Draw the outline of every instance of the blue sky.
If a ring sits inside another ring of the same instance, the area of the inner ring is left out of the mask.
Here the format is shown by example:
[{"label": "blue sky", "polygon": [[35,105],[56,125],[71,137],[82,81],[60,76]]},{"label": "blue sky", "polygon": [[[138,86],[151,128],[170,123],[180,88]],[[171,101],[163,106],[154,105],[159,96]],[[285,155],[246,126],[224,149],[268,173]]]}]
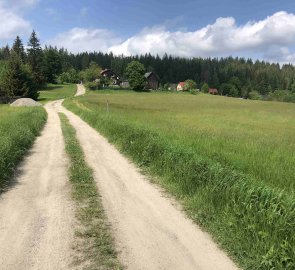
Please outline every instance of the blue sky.
[{"label": "blue sky", "polygon": [[200,56],[204,57],[213,56],[242,56],[282,62],[295,62],[295,2],[283,0],[222,0],[193,1],[189,0],[176,1],[160,0],[103,0],[67,0],[63,1],[53,0],[0,0],[0,45],[11,43],[15,36],[20,35],[26,41],[33,28],[37,31],[43,43],[67,47],[70,51],[77,52],[85,50],[90,51],[112,51],[117,54],[133,54],[149,52],[153,54],[163,55],[165,52],[185,57]]}]

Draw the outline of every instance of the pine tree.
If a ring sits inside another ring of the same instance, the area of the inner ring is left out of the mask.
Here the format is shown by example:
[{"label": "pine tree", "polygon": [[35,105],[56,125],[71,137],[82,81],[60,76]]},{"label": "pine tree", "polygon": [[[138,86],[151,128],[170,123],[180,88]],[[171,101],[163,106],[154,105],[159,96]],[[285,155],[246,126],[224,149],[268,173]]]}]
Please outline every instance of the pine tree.
[{"label": "pine tree", "polygon": [[57,76],[61,74],[62,73],[62,69],[61,58],[56,48],[49,47],[49,48],[46,47],[44,51],[44,72],[46,79],[47,82],[54,83],[56,82]]},{"label": "pine tree", "polygon": [[26,67],[22,62],[19,56],[16,52],[12,51],[9,61],[7,62],[7,66],[3,76],[3,80],[2,85],[5,92],[5,96],[10,98],[11,97],[19,96],[26,97],[37,98],[38,94],[35,86],[32,79],[31,75]]},{"label": "pine tree", "polygon": [[31,69],[33,75],[34,81],[38,88],[42,86],[45,82],[45,78],[43,72],[43,54],[39,39],[38,39],[36,34],[34,30],[33,29],[28,45],[29,47],[27,51],[28,53],[28,63]]},{"label": "pine tree", "polygon": [[25,60],[25,52],[24,47],[22,41],[19,36],[17,36],[12,47],[12,50],[18,55],[22,62],[26,61]]}]

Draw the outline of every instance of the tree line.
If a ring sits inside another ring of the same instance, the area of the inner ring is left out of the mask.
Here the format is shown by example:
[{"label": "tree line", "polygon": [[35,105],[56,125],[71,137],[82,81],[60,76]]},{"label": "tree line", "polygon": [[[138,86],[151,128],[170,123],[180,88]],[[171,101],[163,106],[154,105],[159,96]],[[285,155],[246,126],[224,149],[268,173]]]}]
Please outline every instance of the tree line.
[{"label": "tree line", "polygon": [[22,40],[17,36],[12,47],[7,46],[0,48],[0,96],[28,96],[36,98],[38,91],[45,83],[68,82],[76,82],[84,78],[81,72],[91,68],[91,64],[96,63],[101,69],[110,68],[124,80],[127,76],[127,67],[133,60],[142,63],[146,72],[153,71],[158,75],[163,89],[168,88],[168,84],[174,84],[189,79],[195,82],[196,88],[203,89],[214,88],[218,89],[219,94],[236,97],[278,99],[284,101],[295,101],[295,67],[289,63],[281,66],[277,63],[270,63],[263,61],[241,58],[228,57],[224,58],[186,58],[170,56],[166,54],[162,57],[149,54],[133,56],[116,56],[111,53],[93,52],[86,52],[75,54],[69,52],[65,49],[49,46],[41,47],[40,42],[35,32],[33,30],[25,51]]}]

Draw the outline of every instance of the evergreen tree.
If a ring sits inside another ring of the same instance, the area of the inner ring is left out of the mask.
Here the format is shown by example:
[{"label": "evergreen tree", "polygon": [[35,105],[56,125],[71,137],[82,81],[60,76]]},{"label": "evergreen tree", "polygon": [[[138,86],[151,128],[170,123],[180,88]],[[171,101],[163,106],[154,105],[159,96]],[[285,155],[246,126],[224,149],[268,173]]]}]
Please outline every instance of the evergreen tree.
[{"label": "evergreen tree", "polygon": [[30,38],[28,45],[29,47],[27,51],[28,51],[28,63],[31,69],[33,76],[34,81],[37,87],[40,88],[45,82],[43,67],[43,54],[39,39],[38,39],[36,34],[35,31],[33,31]]},{"label": "evergreen tree", "polygon": [[49,47],[49,48],[46,47],[44,51],[44,74],[47,82],[54,83],[56,82],[57,77],[61,74],[62,70],[62,65],[60,56],[56,48]]},{"label": "evergreen tree", "polygon": [[19,56],[16,52],[12,51],[12,52],[2,79],[3,80],[2,85],[5,92],[5,96],[10,98],[11,97],[19,96],[26,97],[30,97],[35,99],[38,97],[38,93],[34,84],[30,73],[28,69],[22,62]]},{"label": "evergreen tree", "polygon": [[21,61],[25,62],[25,52],[24,47],[22,41],[19,36],[17,36],[12,47],[12,50],[18,55],[21,60]]}]

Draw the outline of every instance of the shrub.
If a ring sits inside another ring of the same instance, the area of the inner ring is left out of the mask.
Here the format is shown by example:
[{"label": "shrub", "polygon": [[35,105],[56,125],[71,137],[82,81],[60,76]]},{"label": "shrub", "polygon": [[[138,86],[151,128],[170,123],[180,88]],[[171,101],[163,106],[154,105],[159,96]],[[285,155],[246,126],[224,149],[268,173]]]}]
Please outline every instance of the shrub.
[{"label": "shrub", "polygon": [[91,82],[87,82],[85,86],[86,86],[87,89],[92,90],[96,90],[100,89],[101,86],[100,83],[101,82],[95,81]]},{"label": "shrub", "polygon": [[257,92],[259,91],[251,91],[250,93],[249,91],[248,97],[249,95],[249,99],[254,100],[260,100],[261,99],[261,95]]}]

